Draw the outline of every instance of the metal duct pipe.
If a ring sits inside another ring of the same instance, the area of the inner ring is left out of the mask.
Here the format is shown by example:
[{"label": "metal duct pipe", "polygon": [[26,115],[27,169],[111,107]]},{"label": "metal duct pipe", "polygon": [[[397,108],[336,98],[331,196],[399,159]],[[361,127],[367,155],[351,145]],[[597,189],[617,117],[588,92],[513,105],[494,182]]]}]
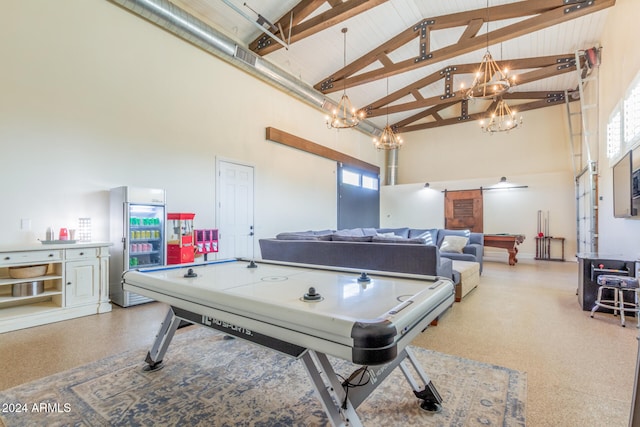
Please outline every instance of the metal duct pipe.
[{"label": "metal duct pipe", "polygon": [[398,158],[398,148],[394,149],[385,151],[385,185],[396,185],[397,180]]},{"label": "metal duct pipe", "polygon": [[[337,104],[320,92],[263,58],[240,46],[233,40],[166,0],[108,0],[153,23],[179,37],[273,85],[307,103],[315,107],[330,112]],[[374,135],[382,131],[368,121],[361,121],[356,128],[366,134]]]}]

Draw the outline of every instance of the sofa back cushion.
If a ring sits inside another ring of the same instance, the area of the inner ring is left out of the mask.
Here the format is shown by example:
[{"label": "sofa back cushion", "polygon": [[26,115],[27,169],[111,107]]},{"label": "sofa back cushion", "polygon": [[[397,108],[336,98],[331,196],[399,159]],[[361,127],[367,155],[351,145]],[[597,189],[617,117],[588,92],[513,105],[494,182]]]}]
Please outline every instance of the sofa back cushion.
[{"label": "sofa back cushion", "polygon": [[396,235],[397,236],[404,238],[409,238],[409,228],[404,227],[406,228],[384,228],[378,229],[376,230],[378,234],[383,234],[392,233]]},{"label": "sofa back cushion", "polygon": [[426,239],[417,237],[415,238],[405,238],[395,235],[389,236],[385,234],[378,234],[377,236],[373,236],[372,242],[383,243],[393,243],[416,244],[422,244],[422,245],[426,244]]},{"label": "sofa back cushion", "polygon": [[483,233],[475,232],[471,232],[470,235],[469,240],[469,244],[477,244],[481,246],[484,246],[484,235]]},{"label": "sofa back cushion", "polygon": [[331,240],[336,241],[372,242],[372,237],[376,235],[376,230],[372,228],[355,228],[353,229],[344,229],[335,231],[331,236]]},{"label": "sofa back cushion", "polygon": [[281,240],[320,240],[327,241],[331,240],[331,238],[333,231],[331,230],[323,230],[321,231],[309,231],[287,232],[279,233],[276,237],[276,239]]},{"label": "sofa back cushion", "polygon": [[426,244],[431,245],[436,245],[437,241],[438,233],[438,229],[409,229],[409,239],[417,238],[424,239]]}]

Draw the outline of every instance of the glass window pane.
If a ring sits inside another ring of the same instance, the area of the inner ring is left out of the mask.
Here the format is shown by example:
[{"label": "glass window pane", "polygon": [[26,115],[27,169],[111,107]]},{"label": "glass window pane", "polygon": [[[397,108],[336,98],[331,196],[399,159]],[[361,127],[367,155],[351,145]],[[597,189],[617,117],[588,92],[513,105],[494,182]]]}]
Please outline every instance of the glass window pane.
[{"label": "glass window pane", "polygon": [[630,92],[628,96],[624,101],[623,111],[624,115],[624,137],[625,143],[629,149],[632,144],[640,134],[640,83],[638,83]]},{"label": "glass window pane", "polygon": [[342,169],[342,183],[356,186],[360,186],[360,174],[350,171]]},{"label": "glass window pane", "polygon": [[611,118],[607,126],[607,155],[609,159],[615,158],[621,151],[621,121],[620,112],[616,112]]},{"label": "glass window pane", "polygon": [[362,187],[365,188],[374,190],[378,190],[378,179],[379,178],[375,177],[364,175],[363,174],[362,179]]}]

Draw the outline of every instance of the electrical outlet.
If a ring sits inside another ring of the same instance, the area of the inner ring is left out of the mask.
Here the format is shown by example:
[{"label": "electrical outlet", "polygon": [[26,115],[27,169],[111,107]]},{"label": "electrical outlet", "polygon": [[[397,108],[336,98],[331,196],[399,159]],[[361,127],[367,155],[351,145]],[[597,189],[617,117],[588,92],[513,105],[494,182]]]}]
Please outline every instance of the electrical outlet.
[{"label": "electrical outlet", "polygon": [[21,230],[25,230],[26,231],[31,230],[31,219],[26,218],[22,218],[21,221]]}]

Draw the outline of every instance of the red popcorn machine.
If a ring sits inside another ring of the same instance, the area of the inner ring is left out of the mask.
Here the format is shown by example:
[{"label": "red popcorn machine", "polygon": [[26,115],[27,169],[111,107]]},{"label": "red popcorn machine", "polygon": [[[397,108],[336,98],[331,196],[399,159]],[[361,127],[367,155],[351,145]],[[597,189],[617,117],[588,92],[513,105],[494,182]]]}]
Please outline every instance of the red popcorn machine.
[{"label": "red popcorn machine", "polygon": [[193,263],[195,254],[194,249],[194,232],[193,225],[194,213],[167,213],[167,223],[168,227],[167,234],[167,264],[172,264]]}]

